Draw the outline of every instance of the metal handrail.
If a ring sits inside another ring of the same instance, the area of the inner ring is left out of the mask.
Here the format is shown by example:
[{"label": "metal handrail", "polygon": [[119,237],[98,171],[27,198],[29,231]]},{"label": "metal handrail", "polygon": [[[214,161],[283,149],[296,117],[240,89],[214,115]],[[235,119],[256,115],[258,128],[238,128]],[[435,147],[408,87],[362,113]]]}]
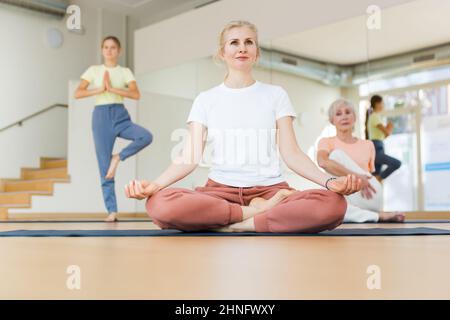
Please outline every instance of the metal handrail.
[{"label": "metal handrail", "polygon": [[5,127],[0,129],[0,133],[4,131],[17,125],[20,126],[22,126],[23,122],[24,122],[39,115],[48,111],[54,108],[59,107],[68,108],[68,105],[66,104],[54,104],[50,106],[43,109],[28,116]]}]

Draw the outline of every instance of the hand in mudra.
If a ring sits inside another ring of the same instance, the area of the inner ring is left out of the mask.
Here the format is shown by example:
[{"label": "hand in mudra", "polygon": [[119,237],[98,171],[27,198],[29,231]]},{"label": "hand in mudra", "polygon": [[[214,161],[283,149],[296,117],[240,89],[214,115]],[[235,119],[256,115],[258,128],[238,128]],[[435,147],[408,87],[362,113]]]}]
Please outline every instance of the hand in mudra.
[{"label": "hand in mudra", "polygon": [[98,87],[97,92],[99,94],[101,94],[107,91],[106,82],[106,77],[107,79],[106,72],[103,77],[103,79],[100,87]]},{"label": "hand in mudra", "polygon": [[145,199],[152,196],[153,195],[161,189],[162,188],[158,185],[149,181],[143,180],[134,180],[129,183],[129,184],[125,186],[125,193],[128,198],[134,198],[140,200]]},{"label": "hand in mudra", "polygon": [[349,195],[354,193],[360,191],[362,186],[362,182],[360,178],[354,175],[349,175],[345,176],[339,177],[328,182],[328,189],[334,192],[344,195]]},{"label": "hand in mudra", "polygon": [[111,84],[110,76],[108,71],[105,71],[103,81],[103,85],[105,89],[105,91],[110,91],[112,87]]}]

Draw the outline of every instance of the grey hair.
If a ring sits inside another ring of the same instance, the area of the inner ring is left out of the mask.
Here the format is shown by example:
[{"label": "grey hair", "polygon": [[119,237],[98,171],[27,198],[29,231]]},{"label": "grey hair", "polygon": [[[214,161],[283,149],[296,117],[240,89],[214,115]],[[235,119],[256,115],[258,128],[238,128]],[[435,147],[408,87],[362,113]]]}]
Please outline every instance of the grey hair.
[{"label": "grey hair", "polygon": [[353,104],[353,103],[348,100],[343,98],[338,98],[340,99],[335,100],[330,106],[328,110],[329,122],[332,123],[332,120],[335,114],[336,114],[336,110],[341,106],[344,105],[350,108],[354,115],[356,116],[355,108]]}]

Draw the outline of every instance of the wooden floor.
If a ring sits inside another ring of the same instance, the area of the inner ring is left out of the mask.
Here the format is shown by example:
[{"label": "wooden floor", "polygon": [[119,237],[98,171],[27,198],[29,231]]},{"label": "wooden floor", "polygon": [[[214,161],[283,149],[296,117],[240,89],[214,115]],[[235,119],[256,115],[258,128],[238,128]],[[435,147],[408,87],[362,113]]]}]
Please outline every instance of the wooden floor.
[{"label": "wooden floor", "polygon": [[[0,299],[325,299],[450,299],[450,236],[406,236],[398,237],[385,236],[381,237],[116,237],[24,238],[0,238]],[[0,223],[0,231],[27,229],[147,229],[156,227],[150,222],[120,222],[115,224],[91,223]],[[450,224],[376,224],[344,225],[340,228],[402,227],[407,228],[420,226],[450,229]],[[69,276],[66,272],[69,265],[78,265],[81,271],[81,290],[69,290],[66,283]],[[372,265],[379,266],[381,273],[381,290],[368,290],[367,285],[367,268]]]}]

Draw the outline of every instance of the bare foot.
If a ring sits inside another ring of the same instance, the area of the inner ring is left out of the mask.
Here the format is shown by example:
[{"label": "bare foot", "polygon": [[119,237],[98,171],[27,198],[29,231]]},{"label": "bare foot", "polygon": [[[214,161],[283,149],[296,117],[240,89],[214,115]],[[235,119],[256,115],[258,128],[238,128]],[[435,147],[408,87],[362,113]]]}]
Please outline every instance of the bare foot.
[{"label": "bare foot", "polygon": [[112,156],[109,169],[108,170],[107,174],[105,177],[105,179],[113,179],[115,175],[117,167],[118,167],[120,160],[120,156],[117,154],[116,154]]},{"label": "bare foot", "polygon": [[404,213],[396,212],[380,212],[379,215],[379,222],[404,222],[405,218],[405,214]]},{"label": "bare foot", "polygon": [[116,222],[118,221],[117,216],[116,218],[117,213],[113,212],[111,213],[110,213],[106,219],[103,221],[108,222]]},{"label": "bare foot", "polygon": [[222,232],[254,232],[255,230],[254,221],[253,217],[242,221],[228,225],[222,228],[214,229],[211,231]]},{"label": "bare foot", "polygon": [[229,224],[228,226],[227,226],[220,228],[215,229],[211,229],[211,231],[218,232],[233,232],[235,231],[231,229]]},{"label": "bare foot", "polygon": [[287,197],[296,191],[296,190],[281,189],[274,196],[267,200],[262,198],[255,198],[251,200],[249,206],[241,206],[243,215],[243,221],[228,225],[222,228],[214,229],[214,231],[225,232],[251,231],[255,230],[253,217],[256,215],[261,213],[274,207]]},{"label": "bare foot", "polygon": [[295,190],[282,189],[277,192],[274,196],[267,200],[263,198],[257,197],[259,198],[255,198],[250,201],[249,206],[251,206],[255,208],[260,209],[263,211],[270,209],[274,207],[287,197],[295,192]]},{"label": "bare foot", "polygon": [[254,218],[250,218],[237,223],[232,224],[228,226],[232,231],[233,232],[251,232],[255,231],[254,220]]}]

